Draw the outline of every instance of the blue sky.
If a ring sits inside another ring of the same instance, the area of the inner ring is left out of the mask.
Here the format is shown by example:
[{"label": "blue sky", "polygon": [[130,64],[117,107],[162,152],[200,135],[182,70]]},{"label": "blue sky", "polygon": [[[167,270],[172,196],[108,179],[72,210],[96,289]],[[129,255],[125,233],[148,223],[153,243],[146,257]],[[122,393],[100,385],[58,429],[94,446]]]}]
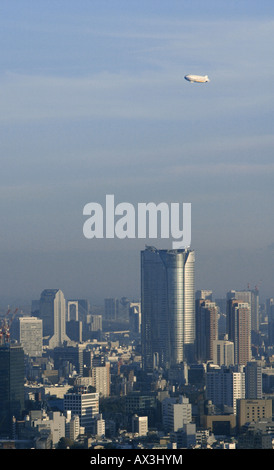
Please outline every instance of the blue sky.
[{"label": "blue sky", "polygon": [[[196,252],[196,288],[212,289],[216,297],[224,296],[227,290],[254,287],[258,282],[263,297],[274,296],[273,275],[273,182],[274,170],[273,153],[274,65],[271,59],[274,40],[274,2],[207,0],[132,1],[2,0],[0,8],[0,37],[2,46],[0,67],[1,199],[0,261],[1,265],[0,299],[5,302],[9,300],[38,298],[44,288],[61,288],[66,297],[87,297],[96,303],[108,296],[139,297],[139,251],[145,247],[141,240],[85,240],[82,233],[84,204],[93,201],[104,203],[105,194],[114,194],[116,202],[192,202],[192,247]],[[190,84],[183,79],[186,73],[208,74],[212,81],[204,85]],[[159,248],[165,248],[167,243],[153,241]]]}]

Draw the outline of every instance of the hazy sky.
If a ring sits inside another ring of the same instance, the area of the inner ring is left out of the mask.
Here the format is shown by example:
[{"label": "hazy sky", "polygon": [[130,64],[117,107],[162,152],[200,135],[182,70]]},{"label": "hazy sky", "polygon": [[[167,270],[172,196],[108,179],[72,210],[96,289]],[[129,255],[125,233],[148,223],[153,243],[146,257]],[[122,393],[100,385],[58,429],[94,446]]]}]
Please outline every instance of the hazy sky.
[{"label": "hazy sky", "polygon": [[[223,297],[228,290],[259,286],[263,298],[274,296],[274,220],[273,215],[274,189],[274,64],[273,60],[274,28],[274,0],[206,0],[2,0],[0,7],[1,60],[0,65],[0,147],[1,151],[0,248],[0,305],[14,299],[37,299],[44,288],[61,288],[66,298],[86,297],[97,303],[107,296],[138,298],[140,294],[140,250],[144,248],[145,240],[86,240],[83,235],[83,206],[90,201],[104,204],[106,194],[114,194],[116,202],[190,202],[192,206],[192,247],[196,252],[196,288],[212,289],[216,297]],[[192,84],[183,79],[189,73],[210,75],[210,84]],[[171,241],[151,240],[146,242],[161,248],[171,248]]]}]

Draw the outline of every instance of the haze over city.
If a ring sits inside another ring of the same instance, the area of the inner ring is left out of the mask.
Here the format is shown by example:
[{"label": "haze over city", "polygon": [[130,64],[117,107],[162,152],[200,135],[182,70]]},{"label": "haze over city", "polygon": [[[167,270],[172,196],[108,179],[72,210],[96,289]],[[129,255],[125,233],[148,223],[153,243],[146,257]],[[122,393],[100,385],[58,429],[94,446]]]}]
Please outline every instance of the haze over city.
[{"label": "haze over city", "polygon": [[[223,297],[228,290],[258,286],[262,298],[274,296],[273,274],[274,235],[273,208],[273,75],[272,46],[274,38],[274,2],[208,0],[178,1],[149,0],[109,2],[104,0],[58,1],[16,0],[1,3],[0,26],[2,57],[0,66],[1,134],[1,234],[0,255],[1,271],[0,294],[1,304],[37,299],[44,288],[61,288],[66,298],[88,298],[96,304],[109,296],[140,298],[140,252],[147,243],[162,248],[171,248],[171,240],[86,240],[83,235],[83,206],[89,202],[105,203],[106,194],[113,194],[117,203],[126,201],[134,205],[143,202],[192,203],[192,248],[196,252],[195,275],[197,289],[212,289],[215,297]],[[185,82],[184,75],[193,74],[209,75],[210,83],[198,84]]]}]

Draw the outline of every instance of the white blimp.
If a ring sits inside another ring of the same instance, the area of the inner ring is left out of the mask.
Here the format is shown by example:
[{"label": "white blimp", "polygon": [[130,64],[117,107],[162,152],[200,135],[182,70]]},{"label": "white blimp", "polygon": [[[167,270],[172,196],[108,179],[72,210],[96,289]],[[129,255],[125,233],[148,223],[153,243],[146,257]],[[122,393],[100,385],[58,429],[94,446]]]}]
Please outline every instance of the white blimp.
[{"label": "white blimp", "polygon": [[189,74],[184,77],[186,80],[192,83],[203,83],[208,82],[210,81],[207,75],[203,76],[197,75],[191,75]]}]

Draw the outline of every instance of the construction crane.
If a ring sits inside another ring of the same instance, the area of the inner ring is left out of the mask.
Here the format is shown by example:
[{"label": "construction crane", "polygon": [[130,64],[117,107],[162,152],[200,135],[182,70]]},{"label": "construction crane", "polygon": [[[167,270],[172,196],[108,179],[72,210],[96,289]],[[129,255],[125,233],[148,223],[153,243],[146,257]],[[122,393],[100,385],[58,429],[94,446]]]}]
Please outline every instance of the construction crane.
[{"label": "construction crane", "polygon": [[10,311],[10,309],[9,308],[2,320],[0,328],[0,345],[3,344],[8,343],[10,339],[10,328],[14,318],[18,310],[18,308],[16,308],[12,315],[12,316],[9,320],[8,318]]}]

